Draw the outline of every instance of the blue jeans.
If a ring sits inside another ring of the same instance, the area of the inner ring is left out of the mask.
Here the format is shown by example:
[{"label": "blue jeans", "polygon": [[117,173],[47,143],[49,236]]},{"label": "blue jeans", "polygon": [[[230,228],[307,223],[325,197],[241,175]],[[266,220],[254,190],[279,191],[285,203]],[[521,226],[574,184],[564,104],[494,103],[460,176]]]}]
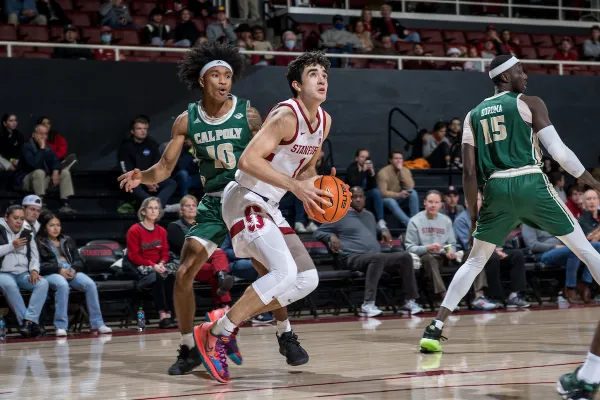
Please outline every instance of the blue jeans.
[{"label": "blue jeans", "polygon": [[[352,53],[354,47],[350,44],[346,44],[343,48],[328,48],[327,51],[329,53],[339,54],[346,53]],[[330,59],[332,68],[338,68],[341,64],[341,58],[337,57],[333,57],[331,58]]]},{"label": "blue jeans", "polygon": [[78,272],[73,280],[67,281],[61,274],[52,274],[45,277],[52,289],[56,292],[55,297],[55,309],[54,326],[58,329],[68,329],[68,299],[70,288],[85,292],[87,307],[89,315],[91,328],[96,329],[104,325],[104,322],[101,313],[97,288],[93,280],[83,273]]},{"label": "blue jeans", "polygon": [[[287,220],[292,212],[294,215],[294,223],[299,222],[305,224],[307,223],[308,219],[307,215],[304,209],[303,203],[294,195],[288,191],[281,200],[279,204],[279,209],[285,211],[286,218]],[[292,226],[294,224],[288,220],[288,221]]]},{"label": "blue jeans", "polygon": [[[419,212],[419,201],[417,192],[414,189],[407,198],[401,198],[397,199],[391,198],[384,198],[383,201],[384,205],[391,211],[395,218],[399,220],[403,224],[407,226],[410,219]],[[409,216],[407,216],[401,206],[408,204],[409,210]]]},{"label": "blue jeans", "polygon": [[[35,323],[39,323],[39,317],[45,303],[49,286],[46,279],[39,279],[35,285],[32,285],[29,280],[30,276],[29,272],[25,272],[17,275],[10,273],[0,272],[0,287],[10,306],[16,314],[19,324],[22,325],[24,319]],[[20,289],[32,292],[28,307],[25,307],[24,301],[20,293]]]},{"label": "blue jeans", "polygon": [[175,175],[175,179],[181,196],[188,195],[190,189],[198,189],[202,187],[201,182],[200,175],[196,174],[190,175],[188,171],[184,170],[179,170]]},{"label": "blue jeans", "polygon": [[383,198],[381,193],[378,188],[375,188],[365,191],[367,200],[370,204],[373,211],[376,217],[377,221],[384,219],[384,203]]},{"label": "blue jeans", "polygon": [[230,271],[231,275],[246,280],[250,281],[254,281],[258,278],[258,274],[254,267],[253,267],[252,263],[250,259],[240,259],[230,263]]},{"label": "blue jeans", "polygon": [[159,184],[158,192],[148,192],[147,189],[144,185],[140,185],[135,188],[131,194],[135,200],[141,203],[144,200],[149,197],[157,197],[160,199],[162,207],[166,206],[168,201],[177,188],[177,183],[173,179],[169,178]]},{"label": "blue jeans", "polygon": [[[553,265],[566,265],[566,276],[565,287],[573,288],[577,286],[577,274],[579,266],[581,262],[577,256],[566,246],[557,249],[553,249],[542,254],[539,259],[542,263]],[[591,283],[593,279],[586,265],[583,265],[584,269],[582,273],[582,282]],[[600,252],[600,242],[591,242],[592,245],[596,251]]]}]

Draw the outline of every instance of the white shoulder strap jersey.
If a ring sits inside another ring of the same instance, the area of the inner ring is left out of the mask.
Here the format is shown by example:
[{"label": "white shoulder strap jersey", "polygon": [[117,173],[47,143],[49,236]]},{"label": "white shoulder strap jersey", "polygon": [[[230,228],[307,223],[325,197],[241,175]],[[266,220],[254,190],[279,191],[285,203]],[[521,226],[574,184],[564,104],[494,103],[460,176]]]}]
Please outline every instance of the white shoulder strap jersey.
[{"label": "white shoulder strap jersey", "polygon": [[[280,142],[275,151],[266,158],[275,170],[288,176],[294,178],[310,160],[322,144],[326,127],[326,119],[324,110],[319,106],[317,113],[318,126],[313,130],[308,119],[297,100],[293,98],[280,103],[273,107],[269,113],[278,108],[285,107],[290,107],[296,116],[297,122],[295,135],[291,140]],[[238,169],[235,176],[238,183],[242,186],[272,201],[277,202],[285,195],[286,190],[274,186],[259,180]],[[265,121],[269,118],[268,114]]]}]

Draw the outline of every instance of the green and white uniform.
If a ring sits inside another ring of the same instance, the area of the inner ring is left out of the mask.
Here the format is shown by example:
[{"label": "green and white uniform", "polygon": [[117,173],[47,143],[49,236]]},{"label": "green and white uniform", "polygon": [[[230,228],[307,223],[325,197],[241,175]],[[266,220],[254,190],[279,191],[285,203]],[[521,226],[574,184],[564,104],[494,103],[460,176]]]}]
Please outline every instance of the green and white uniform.
[{"label": "green and white uniform", "polygon": [[252,138],[252,133],[249,126],[247,116],[247,110],[250,105],[249,101],[232,96],[232,107],[228,113],[222,117],[215,119],[208,117],[202,107],[201,102],[190,103],[188,107],[188,136],[192,143],[195,156],[198,161],[201,179],[205,194],[199,203],[197,211],[196,224],[188,232],[186,236],[198,240],[211,253],[223,242],[228,230],[222,218],[221,195],[223,190],[230,182],[235,180],[238,160]]},{"label": "green and white uniform", "polygon": [[546,231],[555,236],[563,236],[573,232],[576,220],[558,196],[541,168],[541,153],[537,137],[531,126],[532,116],[528,106],[520,99],[521,93],[502,92],[483,101],[468,114],[464,122],[463,143],[470,144],[477,148],[477,167],[479,184],[485,184],[483,192],[483,204],[474,235],[477,239],[498,245],[503,245],[509,232],[522,223]]}]

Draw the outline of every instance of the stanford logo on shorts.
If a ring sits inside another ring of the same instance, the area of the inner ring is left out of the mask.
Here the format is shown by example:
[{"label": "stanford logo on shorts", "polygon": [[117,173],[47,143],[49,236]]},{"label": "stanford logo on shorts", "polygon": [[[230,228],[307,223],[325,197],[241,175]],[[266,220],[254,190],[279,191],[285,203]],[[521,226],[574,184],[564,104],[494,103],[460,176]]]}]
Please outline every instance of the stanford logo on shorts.
[{"label": "stanford logo on shorts", "polygon": [[264,223],[264,218],[260,215],[261,211],[262,211],[260,207],[256,206],[248,206],[245,211],[246,228],[247,228],[249,232],[254,232],[263,228],[265,224]]}]

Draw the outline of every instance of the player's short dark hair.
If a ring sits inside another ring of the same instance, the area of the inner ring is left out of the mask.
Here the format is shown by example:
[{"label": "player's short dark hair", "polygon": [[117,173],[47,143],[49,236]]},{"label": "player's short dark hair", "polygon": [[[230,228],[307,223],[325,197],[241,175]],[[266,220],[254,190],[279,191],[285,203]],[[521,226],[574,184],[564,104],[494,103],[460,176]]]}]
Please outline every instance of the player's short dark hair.
[{"label": "player's short dark hair", "polygon": [[559,171],[555,171],[548,174],[548,179],[549,177],[550,182],[553,186],[555,185],[563,178],[563,174]]},{"label": "player's short dark hair", "polygon": [[434,124],[433,131],[431,132],[436,132],[440,131],[443,127],[447,127],[447,123],[444,121],[438,121]]},{"label": "player's short dark hair", "polygon": [[388,159],[392,159],[395,154],[399,154],[403,156],[404,158],[404,156],[403,152],[399,149],[392,149],[389,153],[388,157],[390,158]]},{"label": "player's short dark hair", "polygon": [[[509,54],[507,55],[499,55],[494,58],[490,64],[489,69],[490,71],[501,65],[513,57],[513,56]],[[503,74],[500,74],[493,78],[492,77],[492,81],[497,85],[501,83],[500,76]]]},{"label": "player's short dark hair", "polygon": [[208,63],[215,60],[222,60],[228,63],[233,69],[233,79],[234,83],[243,75],[245,64],[244,58],[240,53],[238,48],[228,44],[223,44],[218,42],[204,41],[195,46],[185,53],[184,58],[178,64],[178,74],[181,81],[187,84],[188,88],[192,90],[198,89],[202,93],[202,89],[199,83],[200,73],[203,67]]},{"label": "player's short dark hair", "polygon": [[139,123],[144,124],[149,124],[149,120],[147,117],[143,116],[139,115],[141,116],[136,116],[132,121],[130,127],[131,131],[132,130],[136,127],[134,126]]},{"label": "player's short dark hair", "polygon": [[369,150],[365,148],[359,148],[355,153],[355,157],[358,157],[362,151],[366,151],[369,152]]},{"label": "player's short dark hair", "polygon": [[426,193],[425,198],[426,199],[427,199],[429,195],[434,194],[439,196],[441,200],[442,199],[443,199],[442,193],[440,191],[436,190],[430,190]]},{"label": "player's short dark hair", "polygon": [[298,57],[289,64],[286,77],[294,98],[298,95],[297,91],[293,88],[292,83],[296,81],[301,84],[303,71],[307,67],[318,65],[323,67],[327,71],[331,68],[331,63],[323,51],[307,51]]}]

